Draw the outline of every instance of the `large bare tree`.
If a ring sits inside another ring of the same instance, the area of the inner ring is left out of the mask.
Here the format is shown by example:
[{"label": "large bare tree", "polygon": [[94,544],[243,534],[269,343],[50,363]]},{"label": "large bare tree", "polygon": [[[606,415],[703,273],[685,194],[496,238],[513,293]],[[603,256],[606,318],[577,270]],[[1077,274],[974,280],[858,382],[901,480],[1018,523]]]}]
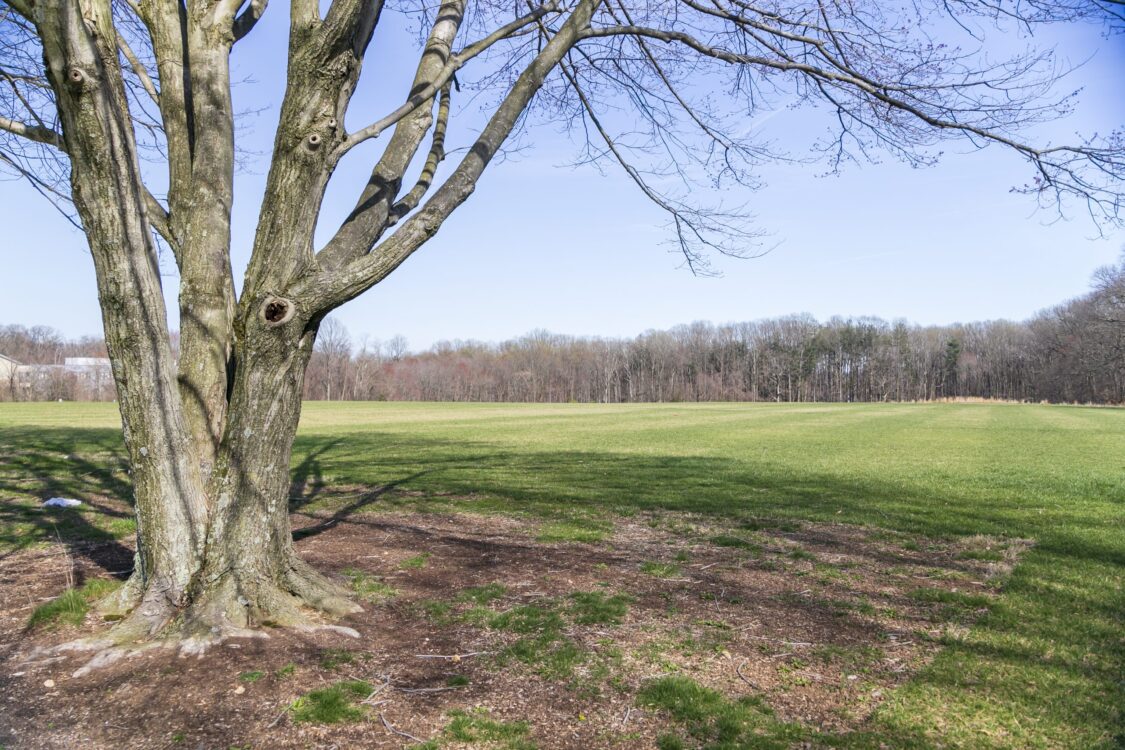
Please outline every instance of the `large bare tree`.
[{"label": "large bare tree", "polygon": [[[230,57],[266,11],[267,0],[2,0],[0,6],[0,160],[46,196],[66,202],[89,240],[131,469],[138,526],[135,572],[119,595],[104,605],[122,615],[108,639],[183,638],[193,645],[270,625],[305,626],[358,609],[341,588],[294,553],[287,511],[291,447],[298,421],[304,375],[321,322],[329,312],[379,283],[432,237],[473,192],[483,173],[521,127],[552,120],[572,127],[584,159],[619,166],[642,193],[668,215],[673,236],[692,267],[703,268],[710,253],[744,253],[746,233],[739,215],[692,203],[690,190],[667,191],[668,177],[753,186],[754,166],[779,156],[747,135],[749,118],[778,91],[835,115],[836,137],[812,150],[834,165],[878,151],[924,165],[944,139],[1009,149],[1029,165],[1028,192],[1049,203],[1078,202],[1099,221],[1119,222],[1125,153],[1121,132],[1071,145],[1033,144],[1020,134],[1069,110],[1071,96],[1051,97],[1060,70],[1048,51],[997,57],[985,36],[973,52],[938,42],[934,28],[975,36],[989,24],[1026,30],[1050,22],[1094,22],[1117,34],[1125,8],[1116,0],[917,0],[905,4],[863,0],[552,0],[540,5],[478,0],[291,0],[288,46],[260,65],[287,65],[286,85],[249,264],[237,296],[231,265],[231,222],[237,154]],[[421,26],[417,55],[390,63],[413,70],[412,82],[395,107],[369,123],[351,123],[349,109],[374,30],[389,13],[407,14]],[[323,247],[314,246],[314,231],[330,177],[353,149],[372,140],[383,144],[351,212]],[[179,271],[179,360],[171,348],[158,262],[162,244],[170,250]],[[451,127],[455,112],[477,112],[486,118],[478,133]],[[446,134],[464,138],[454,149]]]}]

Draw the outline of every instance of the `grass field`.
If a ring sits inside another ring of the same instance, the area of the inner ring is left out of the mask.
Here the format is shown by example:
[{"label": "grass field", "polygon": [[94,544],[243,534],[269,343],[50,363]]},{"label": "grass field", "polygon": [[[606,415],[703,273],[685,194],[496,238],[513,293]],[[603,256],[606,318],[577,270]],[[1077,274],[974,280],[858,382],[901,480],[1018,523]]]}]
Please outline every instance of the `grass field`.
[{"label": "grass field", "polygon": [[[595,542],[616,519],[657,511],[698,513],[730,526],[761,518],[847,523],[943,539],[981,534],[1032,540],[988,614],[945,644],[938,657],[883,703],[864,732],[824,740],[832,745],[861,747],[1106,748],[1125,746],[1122,711],[1125,701],[1125,411],[1117,409],[983,404],[887,405],[550,405],[348,404],[306,403],[294,456],[295,507],[352,513],[388,507],[512,514],[541,521],[546,537]],[[34,508],[43,498],[58,494],[84,498],[129,496],[114,405],[95,404],[0,404],[0,553],[50,541],[55,535],[108,540],[132,533],[132,520],[97,509],[48,516]],[[349,503],[330,488],[354,488]]]}]

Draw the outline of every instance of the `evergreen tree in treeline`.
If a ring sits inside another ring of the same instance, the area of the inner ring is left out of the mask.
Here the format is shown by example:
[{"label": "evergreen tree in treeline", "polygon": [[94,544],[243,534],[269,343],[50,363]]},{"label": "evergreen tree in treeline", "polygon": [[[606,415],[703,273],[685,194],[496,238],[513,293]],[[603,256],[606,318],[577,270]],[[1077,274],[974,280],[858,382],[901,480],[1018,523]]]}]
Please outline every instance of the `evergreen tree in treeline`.
[{"label": "evergreen tree in treeline", "polygon": [[[925,327],[874,318],[834,318],[822,323],[807,314],[718,326],[699,322],[665,331],[651,331],[630,340],[569,337],[538,331],[504,343],[441,342],[426,352],[410,355],[403,337],[354,346],[345,328],[331,317],[322,326],[305,384],[305,398],[333,400],[531,401],[560,402],[779,401],[905,401],[965,397],[1062,402],[1125,403],[1125,254],[1121,263],[1097,270],[1090,293],[1046,311],[1025,322],[1000,321]],[[0,352],[26,362],[53,363],[67,353],[100,351],[101,343],[87,339],[72,343],[46,327],[0,326]]]}]

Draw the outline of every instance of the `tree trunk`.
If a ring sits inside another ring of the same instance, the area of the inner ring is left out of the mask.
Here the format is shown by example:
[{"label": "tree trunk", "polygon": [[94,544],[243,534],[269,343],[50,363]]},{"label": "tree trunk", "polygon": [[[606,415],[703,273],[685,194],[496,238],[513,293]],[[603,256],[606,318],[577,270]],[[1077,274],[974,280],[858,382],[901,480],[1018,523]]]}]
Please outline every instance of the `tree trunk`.
[{"label": "tree trunk", "polygon": [[[210,241],[185,244],[196,256],[185,262],[185,299],[206,313],[185,321],[185,364],[178,379],[170,343],[155,245],[146,212],[146,194],[142,183],[107,0],[81,4],[65,0],[50,0],[38,5],[34,21],[41,36],[51,84],[58,97],[75,204],[85,229],[95,266],[107,346],[113,368],[131,472],[138,525],[135,570],[127,585],[100,606],[105,614],[123,619],[107,633],[109,641],[130,642],[147,638],[189,638],[193,644],[265,624],[306,625],[317,623],[308,608],[339,614],[358,611],[342,589],[315,572],[294,554],[288,516],[290,454],[300,412],[302,382],[319,321],[295,316],[295,305],[274,300],[235,311],[231,287],[223,285],[212,300],[194,279],[229,279],[226,226],[221,215],[207,226],[187,227],[186,235],[210,236]],[[226,376],[231,343],[229,319],[238,313],[236,369],[227,410]],[[229,209],[229,196],[219,196]]]},{"label": "tree trunk", "polygon": [[[320,323],[328,312],[379,282],[433,235],[448,215],[464,201],[549,74],[579,38],[599,0],[583,0],[519,76],[471,149],[432,197],[376,248],[396,211],[418,207],[392,201],[431,121],[436,92],[444,91],[439,117],[448,116],[449,55],[465,4],[446,0],[431,32],[417,75],[433,91],[395,125],[391,149],[375,170],[392,189],[375,209],[361,208],[321,257],[313,252],[313,236],[324,190],[348,139],[341,125],[382,5],[378,2],[335,2],[322,18],[315,3],[293,4],[287,86],[260,218],[240,300],[235,305],[229,256],[234,142],[229,87],[229,50],[254,4],[235,19],[244,2],[129,4],[150,31],[161,88],[147,87],[160,106],[168,152],[169,184],[166,210],[143,185],[110,0],[36,0],[17,9],[36,26],[62,126],[61,141],[71,165],[72,194],[92,252],[132,475],[138,525],[136,567],[128,585],[101,608],[123,618],[107,635],[114,642],[163,637],[187,640],[188,647],[265,625],[306,626],[320,624],[316,611],[336,615],[358,611],[344,589],[312,570],[294,552],[288,516],[289,469],[305,374]],[[181,273],[181,358],[178,372],[169,337],[153,227],[171,246]]]},{"label": "tree trunk", "polygon": [[234,631],[266,625],[306,626],[314,622],[302,608],[309,607],[335,615],[360,611],[344,590],[301,562],[293,549],[288,510],[291,450],[300,414],[304,376],[316,334],[310,329],[301,330],[298,321],[276,324],[266,320],[264,309],[244,311],[240,325],[244,333],[231,398],[227,428],[215,468],[213,483],[215,499],[204,563],[183,620],[191,636],[205,630]]},{"label": "tree trunk", "polygon": [[36,21],[42,36],[49,77],[58,96],[66,146],[71,158],[73,199],[86,231],[95,267],[107,347],[113,367],[135,495],[138,539],[135,572],[116,602],[134,613],[121,629],[130,635],[158,630],[187,600],[187,591],[203,553],[206,531],[206,501],[198,465],[188,438],[177,392],[155,247],[144,209],[144,198],[131,123],[122,115],[125,93],[116,58],[108,4],[81,12],[77,4],[61,1],[42,5]]}]

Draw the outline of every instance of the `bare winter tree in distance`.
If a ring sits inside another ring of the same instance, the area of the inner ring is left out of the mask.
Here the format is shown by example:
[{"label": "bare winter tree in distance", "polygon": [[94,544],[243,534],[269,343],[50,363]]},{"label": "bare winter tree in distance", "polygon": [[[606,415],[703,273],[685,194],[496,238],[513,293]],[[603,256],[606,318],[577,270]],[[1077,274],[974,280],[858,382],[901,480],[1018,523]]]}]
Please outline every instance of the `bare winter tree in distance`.
[{"label": "bare winter tree in distance", "polygon": [[[359,609],[341,586],[314,570],[294,553],[287,511],[290,460],[306,368],[326,314],[379,283],[438,232],[520,128],[562,122],[576,134],[585,160],[617,166],[663,212],[689,266],[704,271],[709,254],[745,254],[747,229],[740,216],[690,202],[690,193],[667,192],[665,174],[754,187],[754,166],[781,156],[747,135],[746,121],[778,90],[835,114],[836,138],[811,150],[832,166],[886,152],[919,166],[933,161],[942,140],[1008,149],[1025,162],[1032,201],[1078,203],[1100,222],[1120,222],[1125,143],[1119,131],[1070,144],[1036,144],[1023,134],[1071,109],[1074,97],[1051,95],[1060,70],[1049,51],[1004,58],[984,38],[975,53],[933,39],[934,29],[1028,28],[1051,23],[1096,23],[1110,34],[1122,31],[1125,6],[1116,0],[920,0],[893,4],[867,0],[549,0],[545,4],[444,0],[437,6],[411,0],[292,0],[288,44],[258,66],[287,66],[287,79],[249,262],[237,297],[231,262],[231,217],[237,148],[231,90],[230,53],[267,12],[267,0],[1,0],[0,5],[0,159],[34,189],[70,205],[90,244],[132,475],[138,530],[135,570],[126,587],[100,606],[121,616],[102,642],[169,639],[193,649],[264,625],[307,627]],[[356,123],[348,114],[374,30],[390,12],[411,16],[422,29],[416,54],[393,62],[415,72],[399,103],[371,122]],[[324,245],[314,244],[314,231],[329,179],[353,149],[372,140],[382,146],[353,210]],[[180,357],[171,348],[157,259],[160,242],[169,248],[179,269]],[[486,123],[473,135],[456,126],[456,114],[482,107]]]}]

